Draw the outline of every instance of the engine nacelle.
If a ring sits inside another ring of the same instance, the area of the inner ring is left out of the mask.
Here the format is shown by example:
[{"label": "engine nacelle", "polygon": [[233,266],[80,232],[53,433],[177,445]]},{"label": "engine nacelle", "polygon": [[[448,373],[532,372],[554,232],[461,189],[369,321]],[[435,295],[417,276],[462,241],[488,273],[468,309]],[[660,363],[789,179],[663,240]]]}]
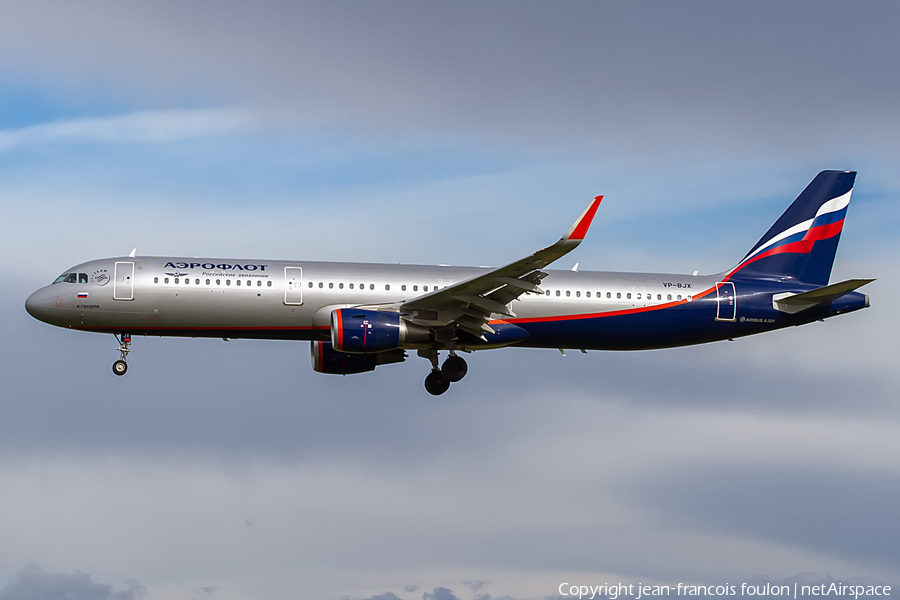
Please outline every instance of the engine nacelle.
[{"label": "engine nacelle", "polygon": [[403,362],[407,356],[403,350],[394,350],[373,354],[348,354],[334,350],[331,343],[320,341],[311,341],[311,356],[313,370],[320,373],[347,375],[372,371],[379,365]]},{"label": "engine nacelle", "polygon": [[398,312],[376,311],[347,308],[334,310],[331,315],[331,338],[333,348],[340,352],[359,354],[377,353],[400,348],[409,343],[428,342],[431,332],[426,328],[407,321]]}]

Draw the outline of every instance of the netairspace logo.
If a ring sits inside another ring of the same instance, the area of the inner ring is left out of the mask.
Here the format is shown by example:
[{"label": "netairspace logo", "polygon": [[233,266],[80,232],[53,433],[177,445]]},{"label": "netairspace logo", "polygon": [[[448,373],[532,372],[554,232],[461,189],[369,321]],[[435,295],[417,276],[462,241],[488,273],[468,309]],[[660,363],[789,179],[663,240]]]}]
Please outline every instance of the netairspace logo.
[{"label": "netairspace logo", "polygon": [[687,585],[680,583],[676,585],[609,584],[599,585],[578,585],[565,582],[558,587],[558,593],[564,598],[617,600],[617,598],[630,598],[634,600],[641,600],[646,597],[675,596],[697,597],[702,596],[770,596],[797,599],[830,596],[858,599],[862,597],[890,597],[892,588],[888,585],[852,585],[835,582],[812,585],[793,583],[793,585],[761,584],[757,585],[744,583],[740,584],[708,585]]}]

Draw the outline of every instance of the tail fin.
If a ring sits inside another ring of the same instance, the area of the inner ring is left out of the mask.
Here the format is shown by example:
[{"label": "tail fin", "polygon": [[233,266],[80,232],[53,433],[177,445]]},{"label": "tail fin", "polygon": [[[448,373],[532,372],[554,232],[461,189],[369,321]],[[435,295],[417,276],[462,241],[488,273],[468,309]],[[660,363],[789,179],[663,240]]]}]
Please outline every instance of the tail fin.
[{"label": "tail fin", "polygon": [[794,278],[805,283],[817,285],[827,285],[829,280],[856,174],[851,171],[821,171],[729,275],[769,279]]}]

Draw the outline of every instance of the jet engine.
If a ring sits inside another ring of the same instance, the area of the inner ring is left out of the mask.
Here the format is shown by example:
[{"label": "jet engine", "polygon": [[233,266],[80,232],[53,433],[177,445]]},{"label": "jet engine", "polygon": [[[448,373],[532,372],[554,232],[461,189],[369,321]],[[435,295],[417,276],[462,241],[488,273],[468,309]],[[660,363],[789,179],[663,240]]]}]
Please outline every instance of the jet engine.
[{"label": "jet engine", "polygon": [[334,350],[331,343],[322,341],[311,341],[311,356],[313,370],[320,373],[348,375],[372,371],[379,365],[403,362],[406,357],[405,351],[397,349],[379,353],[365,354],[348,354]]},{"label": "jet engine", "polygon": [[400,348],[408,344],[427,342],[432,336],[428,328],[407,321],[400,313],[385,311],[375,311],[346,308],[334,310],[331,315],[331,338],[333,348],[340,352],[355,354],[377,353]]}]

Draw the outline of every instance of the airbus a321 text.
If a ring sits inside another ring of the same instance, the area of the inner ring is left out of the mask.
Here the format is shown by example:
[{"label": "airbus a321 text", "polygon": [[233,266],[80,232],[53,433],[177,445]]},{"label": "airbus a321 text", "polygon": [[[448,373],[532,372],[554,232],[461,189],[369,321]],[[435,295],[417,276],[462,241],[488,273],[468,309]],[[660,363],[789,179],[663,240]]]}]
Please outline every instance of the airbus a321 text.
[{"label": "airbus a321 text", "polygon": [[550,265],[577,247],[585,236],[603,197],[596,197],[559,242],[500,268],[134,256],[95,260],[69,268],[51,284],[32,293],[24,307],[34,318],[62,328],[116,335],[120,357],[113,365],[115,375],[125,375],[133,335],[310,340],[313,370],[321,373],[349,375],[404,361],[409,350],[430,361],[431,369],[424,382],[428,392],[438,396],[466,375],[468,366],[461,353],[512,346],[555,349],[636,350],[675,347],[735,338],[812,322],[870,306],[868,296],[854,291],[872,279],[855,279],[828,284],[856,174],[848,171],[821,171],[737,265],[716,275],[596,272],[548,269]]}]

